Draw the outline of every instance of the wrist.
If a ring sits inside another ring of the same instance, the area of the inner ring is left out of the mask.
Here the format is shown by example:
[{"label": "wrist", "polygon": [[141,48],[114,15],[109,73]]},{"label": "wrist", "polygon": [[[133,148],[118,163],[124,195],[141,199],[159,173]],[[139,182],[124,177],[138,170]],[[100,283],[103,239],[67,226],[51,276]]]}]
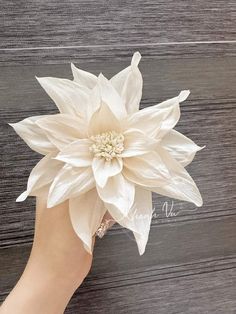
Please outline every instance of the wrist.
[{"label": "wrist", "polygon": [[77,269],[71,270],[69,266],[58,269],[58,265],[53,268],[50,264],[45,261],[43,262],[31,256],[23,273],[20,279],[15,287],[3,304],[0,311],[1,314],[62,314],[76,289],[80,286],[85,276],[81,275],[81,272]]},{"label": "wrist", "polygon": [[44,271],[42,275],[41,272],[34,273],[36,271],[26,270],[17,284],[11,293],[8,297],[3,304],[2,309],[3,310],[2,314],[32,314],[30,313],[39,314],[60,314],[64,313],[64,311],[77,286],[67,280],[63,280],[63,277],[58,277],[56,273],[52,274],[47,273]]}]

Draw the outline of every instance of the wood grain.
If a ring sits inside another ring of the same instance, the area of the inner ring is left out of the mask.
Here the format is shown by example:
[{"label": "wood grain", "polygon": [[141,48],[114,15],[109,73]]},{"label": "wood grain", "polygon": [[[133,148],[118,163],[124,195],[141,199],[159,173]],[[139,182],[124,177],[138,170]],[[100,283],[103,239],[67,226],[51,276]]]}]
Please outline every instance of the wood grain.
[{"label": "wood grain", "polygon": [[[117,289],[117,293],[122,298],[121,303],[124,305],[127,299],[123,297],[122,290],[127,286],[132,287],[143,284],[152,287],[152,284],[158,285],[162,280],[167,280],[166,286],[169,279],[177,279],[181,282],[181,278],[204,273],[208,273],[230,269],[234,270],[236,266],[235,245],[236,235],[235,231],[236,225],[236,215],[233,217],[225,217],[221,219],[207,219],[200,222],[184,222],[180,224],[158,225],[152,226],[149,243],[145,255],[141,257],[138,256],[136,245],[130,234],[123,230],[106,236],[102,240],[98,240],[96,245],[92,270],[82,287],[78,290],[79,302],[75,308],[81,307],[82,312],[86,308],[94,313],[99,313],[102,311],[104,302],[103,298],[108,297],[111,292]],[[18,278],[29,255],[30,245],[27,244],[16,247],[5,248],[0,250],[0,261],[2,266],[0,273],[2,292],[1,298],[4,298],[9,289],[14,285],[16,278]],[[139,289],[136,293],[132,294],[134,298],[145,298]],[[117,298],[113,307],[111,307],[111,311],[118,306],[119,300]],[[92,298],[97,294],[97,299],[92,301]],[[144,304],[144,308],[148,309],[148,303]],[[75,297],[76,303],[78,300],[77,295]],[[96,300],[101,303],[96,305]],[[195,288],[192,285],[193,293]],[[158,297],[158,290],[155,292]],[[71,313],[75,313],[75,309]]]},{"label": "wood grain", "polygon": [[102,72],[109,77],[128,65],[133,52],[139,50],[143,56],[141,67],[144,78],[144,87],[141,109],[174,96],[182,89],[190,89],[192,93],[189,99],[182,104],[182,116],[177,128],[200,145],[206,145],[188,169],[200,188],[204,201],[204,206],[196,210],[193,205],[175,200],[173,210],[178,215],[174,217],[166,217],[166,212],[162,210],[165,201],[171,207],[171,200],[153,194],[153,205],[158,216],[153,219],[149,241],[145,255],[139,258],[136,245],[130,233],[115,225],[102,240],[97,240],[92,270],[67,307],[66,314],[84,313],[197,314],[236,314],[235,292],[236,280],[236,166],[236,90],[236,30],[235,26],[236,1],[139,0],[130,2],[121,0],[103,0],[96,2],[89,0],[10,1],[0,0],[0,143],[1,149],[0,214],[0,300],[4,299],[16,282],[23,270],[31,249],[34,224],[34,199],[30,198],[23,203],[15,203],[15,199],[25,188],[30,170],[41,157],[29,149],[14,133],[7,123],[15,122],[32,115],[56,113],[55,106],[36,82],[34,76],[51,76],[71,78],[69,63],[74,62],[82,68],[98,74]]},{"label": "wood grain", "polygon": [[14,49],[0,49],[0,66],[17,65],[25,65],[60,64],[74,62],[100,63],[115,59],[127,59],[135,51],[140,51],[144,57],[148,57],[169,60],[179,58],[183,59],[204,58],[212,58],[226,56],[236,56],[236,42],[220,42],[172,43],[157,43],[144,45],[140,42],[136,44],[114,45],[84,46],[57,48],[42,48]]},{"label": "wood grain", "polygon": [[228,1],[220,0],[216,1],[204,0],[196,1],[172,0],[168,1],[162,0],[155,1],[151,0],[138,0],[129,2],[121,0],[117,1],[112,0],[108,1],[103,0],[96,4],[90,0],[63,0],[59,2],[54,0],[45,1],[21,0],[14,2],[1,0],[1,36],[0,47],[5,48],[75,46],[120,45],[129,45],[140,43],[145,44],[161,42],[207,41],[220,41],[235,40],[235,28],[236,6],[235,1]]},{"label": "wood grain", "polygon": [[90,0],[64,0],[59,2],[54,0],[47,1],[19,0],[15,2],[2,0],[0,14],[0,64],[35,64],[68,62],[72,59],[79,61],[85,59],[94,60],[117,57],[125,57],[135,50],[140,50],[144,55],[162,58],[187,58],[199,55],[203,57],[229,55],[235,55],[236,37],[235,25],[236,11],[236,1],[217,0],[219,1],[201,0],[188,2],[184,0],[157,0],[141,0],[129,2],[121,0],[103,0],[96,4]]},{"label": "wood grain", "polygon": [[[231,102],[234,106],[236,95],[235,87],[236,83],[236,57],[224,57],[184,59],[180,58],[176,59],[159,59],[155,57],[148,57],[144,56],[141,61],[140,66],[143,75],[144,83],[143,96],[141,104],[142,107],[152,105],[163,100],[174,96],[182,89],[191,89],[188,105],[198,105],[204,100],[210,108],[214,108],[217,106],[224,108],[228,107],[227,103]],[[13,115],[20,114],[19,119],[23,117],[24,111],[28,109],[35,110],[35,114],[39,113],[44,110],[55,110],[55,107],[50,99],[39,85],[35,77],[47,76],[64,77],[72,79],[70,63],[74,61],[72,58],[67,64],[45,65],[9,66],[1,67],[0,78],[0,112],[2,118],[8,120]],[[83,60],[75,64],[82,69],[98,74],[102,72],[109,78],[130,64],[131,57],[134,51],[131,51],[128,56],[121,58],[117,57],[111,58],[109,57],[104,60],[90,61]],[[25,117],[29,114],[26,112]],[[205,102],[202,106],[206,106]]]},{"label": "wood grain", "polygon": [[144,313],[153,314],[153,313],[164,314],[168,313],[175,314],[185,313],[190,314],[209,313],[220,314],[224,313],[231,314],[235,314],[236,308],[236,303],[234,295],[236,280],[235,269],[234,267],[227,270],[203,270],[199,272],[163,280],[152,279],[148,282],[125,283],[124,285],[104,290],[102,289],[85,293],[79,292],[73,299],[65,313],[67,314],[74,313],[94,313],[98,314],[103,313],[136,313],[140,314]]}]

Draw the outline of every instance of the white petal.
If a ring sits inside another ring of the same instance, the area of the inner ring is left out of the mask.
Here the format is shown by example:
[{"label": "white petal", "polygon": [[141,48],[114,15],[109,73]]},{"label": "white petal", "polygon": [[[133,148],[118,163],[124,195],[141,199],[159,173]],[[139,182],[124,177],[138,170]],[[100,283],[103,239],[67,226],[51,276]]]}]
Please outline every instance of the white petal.
[{"label": "white petal", "polygon": [[73,63],[71,63],[71,67],[74,79],[74,81],[82,86],[86,87],[90,89],[93,89],[95,86],[97,82],[97,77],[91,73],[77,68]]},{"label": "white petal", "polygon": [[185,99],[189,93],[188,91],[182,91],[179,96],[168,100],[161,103],[157,105],[146,108],[139,111],[128,117],[126,123],[128,128],[135,128],[139,129],[147,134],[151,137],[155,137],[158,139],[160,139],[174,127],[178,121],[180,117],[180,112],[179,103]]},{"label": "white petal", "polygon": [[28,179],[27,188],[27,190],[20,195],[17,199],[17,203],[23,201],[30,195],[36,191],[47,185],[54,180],[60,169],[63,167],[63,163],[54,159],[55,155],[56,154],[48,154],[38,162],[34,168],[32,170]]},{"label": "white petal", "polygon": [[78,84],[72,81],[66,79],[62,79],[49,77],[36,78],[40,84],[55,103],[59,109],[60,113],[64,113],[72,115],[86,116],[89,94],[87,88],[84,88]]},{"label": "white petal", "polygon": [[73,168],[69,165],[65,165],[60,171],[54,180],[50,188],[48,198],[48,208],[52,207],[66,200],[67,199],[76,197],[88,191],[94,187],[94,179],[91,167],[83,168]]},{"label": "white petal", "polygon": [[57,160],[60,160],[72,166],[77,167],[83,167],[90,166],[92,163],[92,159],[93,157],[89,149],[92,144],[92,142],[88,139],[79,139],[66,146],[65,147],[56,157]]},{"label": "white petal", "polygon": [[197,151],[201,150],[202,148],[197,145],[191,140],[185,136],[178,132],[174,130],[172,130],[164,136],[160,144],[160,145],[168,151],[174,159],[175,159],[181,164],[185,167],[186,166],[191,163]]},{"label": "white petal", "polygon": [[69,202],[69,211],[72,224],[75,231],[79,238],[83,241],[85,249],[92,255],[92,238],[99,227],[101,223],[106,210],[103,203],[98,196],[96,189],[93,189],[88,192],[83,194],[78,197],[70,199]]},{"label": "white petal", "polygon": [[45,116],[36,116],[38,117],[33,117],[27,118],[17,123],[9,124],[9,125],[13,127],[15,131],[26,143],[31,149],[41,154],[45,155],[54,151],[58,149],[51,143],[46,135],[46,134],[35,122],[39,119],[40,119]]},{"label": "white petal", "polygon": [[87,121],[89,122],[92,116],[100,107],[102,103],[100,91],[97,83],[96,86],[91,90],[89,98],[89,105],[87,109]]},{"label": "white petal", "polygon": [[154,188],[150,188],[152,191],[169,197],[187,201],[194,203],[198,207],[202,206],[202,199],[199,191],[196,185],[193,180],[183,166],[172,158],[168,152],[163,149],[159,149],[159,153],[161,157],[165,162],[170,172],[171,177],[167,184]]},{"label": "white petal", "polygon": [[143,188],[136,186],[135,191],[135,198],[134,203],[127,217],[125,217],[113,206],[108,205],[110,204],[105,204],[114,220],[115,220],[122,226],[130,230],[134,233],[135,239],[136,239],[140,255],[142,255],[145,251],[146,245],[148,240],[151,222],[153,210],[152,207],[152,196],[151,192],[143,189]]},{"label": "white petal", "polygon": [[97,190],[100,197],[105,203],[111,204],[118,208],[123,215],[127,216],[127,215],[133,204],[134,200],[135,189],[134,184],[133,184],[126,179],[124,177],[121,173],[117,175],[112,177],[108,179],[107,183],[104,188],[102,188],[97,185]]},{"label": "white petal", "polygon": [[123,167],[123,163],[121,158],[113,158],[112,160],[108,161],[107,161],[103,158],[96,158],[96,156],[93,160],[92,165],[94,176],[96,183],[102,188],[106,185],[108,178],[116,175],[121,172]]},{"label": "white petal", "polygon": [[87,128],[85,124],[83,119],[79,117],[74,117],[67,114],[56,114],[41,118],[41,119],[37,120],[36,124],[45,132],[52,143],[60,150],[64,148],[67,145],[77,140],[86,136],[86,130]]},{"label": "white petal", "polygon": [[98,77],[98,85],[97,85],[99,89],[101,98],[101,101],[107,105],[116,117],[117,119],[121,119],[127,116],[127,112],[126,110],[124,101],[122,99],[109,80],[107,80],[101,73]]},{"label": "white petal", "polygon": [[172,119],[172,115],[176,113],[174,108],[173,107],[161,109],[157,109],[153,107],[150,107],[143,109],[132,115],[128,117],[128,119],[124,122],[125,128],[129,129],[130,128],[138,129],[148,135],[149,137],[156,138],[160,131],[163,125],[167,119]]},{"label": "white petal", "polygon": [[117,74],[110,80],[112,84],[116,89],[122,98],[125,104],[127,112],[130,113],[136,112],[139,108],[139,104],[142,96],[142,91],[143,83],[142,76],[138,68],[138,66],[141,56],[139,52],[135,52],[131,61],[131,65],[123,70]]},{"label": "white petal", "polygon": [[151,152],[144,155],[128,158],[123,159],[124,166],[123,173],[125,177],[132,182],[139,185],[144,187],[157,186],[161,186],[167,182],[168,178],[170,178],[170,174],[164,160],[161,158],[157,152]]},{"label": "white petal", "polygon": [[188,90],[184,90],[180,92],[179,97],[178,95],[179,101],[180,103],[186,100],[190,94],[190,91]]},{"label": "white petal", "polygon": [[124,150],[120,155],[122,158],[136,156],[144,154],[155,149],[157,142],[155,139],[151,138],[146,135],[141,131],[137,129],[129,129],[123,133],[125,139],[124,142]]},{"label": "white petal", "polygon": [[178,96],[163,102],[155,106],[157,110],[166,109],[171,109],[170,113],[166,119],[162,122],[160,130],[158,131],[157,138],[161,138],[174,127],[177,123],[180,117],[180,111],[179,104],[185,100],[186,100],[190,93],[190,91],[186,90],[183,91],[182,90]]},{"label": "white petal", "polygon": [[101,104],[100,108],[93,114],[90,120],[89,125],[88,131],[89,135],[96,135],[105,132],[111,131],[113,130],[119,132],[121,131],[121,127],[119,122],[110,109],[106,104]]}]

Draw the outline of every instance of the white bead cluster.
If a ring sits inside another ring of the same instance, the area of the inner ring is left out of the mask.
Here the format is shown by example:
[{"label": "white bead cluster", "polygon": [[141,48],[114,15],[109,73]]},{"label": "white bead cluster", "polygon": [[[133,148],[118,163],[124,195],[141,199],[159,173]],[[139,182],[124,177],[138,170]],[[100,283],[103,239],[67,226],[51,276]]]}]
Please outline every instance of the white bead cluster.
[{"label": "white bead cluster", "polygon": [[106,132],[92,136],[89,138],[94,142],[90,147],[90,151],[97,157],[102,157],[106,159],[108,161],[113,160],[111,159],[120,155],[124,149],[124,135],[115,131],[108,131],[110,132]]}]

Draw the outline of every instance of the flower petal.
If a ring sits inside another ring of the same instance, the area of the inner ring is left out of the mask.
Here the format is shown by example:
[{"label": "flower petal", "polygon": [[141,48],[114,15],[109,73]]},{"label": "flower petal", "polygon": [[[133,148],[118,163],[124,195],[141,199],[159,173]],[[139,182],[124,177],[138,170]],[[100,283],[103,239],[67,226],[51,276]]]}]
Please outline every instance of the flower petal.
[{"label": "flower petal", "polygon": [[148,240],[151,222],[153,210],[152,207],[152,193],[136,185],[135,192],[135,198],[134,203],[127,217],[124,217],[115,207],[108,204],[105,204],[110,213],[113,218],[117,222],[122,226],[132,231],[133,231],[138,247],[141,256],[145,251],[146,245]]},{"label": "flower petal", "polygon": [[158,142],[154,139],[146,135],[141,131],[137,129],[129,129],[123,133],[125,139],[124,142],[124,151],[119,155],[123,158],[141,155],[153,150],[154,150]]},{"label": "flower petal", "polygon": [[179,103],[185,99],[189,93],[188,91],[182,91],[178,97],[173,98],[151,107],[145,108],[129,116],[126,121],[127,128],[135,128],[140,130],[144,132],[150,136],[155,138],[160,139],[171,129],[175,126],[178,121],[180,116],[180,112]]},{"label": "flower petal", "polygon": [[171,156],[179,162],[184,167],[191,163],[197,151],[201,150],[204,147],[200,147],[197,145],[191,140],[185,136],[178,132],[174,130],[172,130],[164,136],[160,144],[161,146],[169,152]]},{"label": "flower petal", "polygon": [[121,127],[119,122],[110,109],[106,104],[102,103],[100,107],[92,116],[89,123],[88,132],[90,136],[100,134],[104,132],[113,131],[121,132]]},{"label": "flower petal", "polygon": [[56,155],[53,153],[47,155],[39,161],[36,165],[32,170],[28,179],[27,188],[27,190],[20,195],[17,199],[18,200],[15,201],[20,202],[24,201],[27,197],[37,190],[38,190],[45,186],[54,180],[59,171],[63,166],[63,163],[52,158]]},{"label": "flower petal", "polygon": [[139,104],[142,96],[142,91],[143,83],[142,76],[138,68],[139,63],[141,58],[140,52],[135,52],[132,58],[131,65],[120,72],[114,76],[110,80],[112,84],[118,92],[125,104],[127,112],[130,113],[136,112],[139,108]]},{"label": "flower petal", "polygon": [[74,79],[74,81],[84,87],[86,87],[90,89],[93,89],[95,86],[97,82],[97,76],[96,76],[89,72],[79,69],[72,63],[71,62],[71,67]]},{"label": "flower petal", "polygon": [[26,143],[31,149],[41,154],[45,155],[54,151],[58,149],[49,141],[49,140],[46,134],[35,122],[39,119],[40,119],[45,116],[37,116],[33,117],[27,118],[17,123],[9,124],[9,125],[13,127],[15,131]]},{"label": "flower petal", "polygon": [[87,109],[89,96],[88,89],[81,86],[75,82],[66,79],[62,79],[50,77],[46,77],[38,78],[37,79],[40,84],[55,103],[59,109],[60,113],[64,113],[72,115],[86,116]]},{"label": "flower petal", "polygon": [[92,242],[93,242],[92,238],[99,227],[101,223],[106,210],[103,203],[98,196],[96,189],[93,189],[75,198],[69,199],[69,211],[72,224],[75,231],[79,238],[83,241],[85,249],[92,255]]},{"label": "flower petal", "polygon": [[123,215],[127,216],[129,211],[133,204],[134,200],[135,189],[134,184],[130,182],[121,174],[117,174],[117,175],[109,178],[106,185],[102,188],[97,185],[97,190],[100,197],[105,203],[111,204],[118,208]]},{"label": "flower petal", "polygon": [[136,184],[144,187],[157,186],[161,186],[166,183],[170,175],[165,163],[162,159],[157,152],[149,152],[149,153],[139,156],[127,158],[123,159],[124,166],[123,173],[126,178],[132,182]]},{"label": "flower petal", "polygon": [[93,156],[90,151],[89,149],[92,144],[92,142],[88,139],[79,139],[66,146],[62,150],[56,157],[57,160],[60,160],[72,166],[77,167],[83,167],[90,166],[92,163]]},{"label": "flower petal", "polygon": [[107,105],[116,117],[117,119],[121,119],[127,116],[127,113],[124,101],[122,99],[109,80],[102,75],[104,74],[100,74],[98,77],[98,85],[97,85],[99,89],[101,98],[101,101]]},{"label": "flower petal", "polygon": [[188,90],[184,90],[183,92],[182,90],[178,96],[163,102],[154,107],[159,110],[171,108],[171,109],[170,113],[166,119],[162,122],[160,130],[158,131],[157,138],[161,138],[174,127],[177,123],[180,117],[180,111],[179,104],[185,100],[186,100],[190,93],[190,91]]},{"label": "flower petal", "polygon": [[50,188],[48,198],[48,209],[66,200],[67,199],[76,197],[88,191],[93,188],[95,184],[93,175],[91,167],[82,168],[73,168],[69,165],[65,165],[60,171],[54,180]]},{"label": "flower petal", "polygon": [[173,158],[172,158],[168,152],[163,149],[159,149],[159,153],[161,157],[165,162],[170,172],[171,177],[168,181],[168,183],[163,185],[164,186],[152,187],[150,188],[153,192],[173,198],[191,202],[198,206],[198,207],[202,206],[202,199],[199,191],[195,183],[183,166],[179,163]]},{"label": "flower petal", "polygon": [[93,160],[92,165],[94,176],[96,183],[102,188],[106,185],[107,181],[110,177],[114,176],[121,172],[123,167],[123,163],[121,158],[113,158],[112,160],[108,161],[103,158],[96,158],[96,156]]},{"label": "flower petal", "polygon": [[36,124],[45,132],[52,143],[60,150],[63,149],[67,145],[77,140],[86,136],[86,130],[87,128],[82,118],[78,117],[74,117],[67,114],[57,114],[53,115],[50,115],[42,118],[36,121]]}]

